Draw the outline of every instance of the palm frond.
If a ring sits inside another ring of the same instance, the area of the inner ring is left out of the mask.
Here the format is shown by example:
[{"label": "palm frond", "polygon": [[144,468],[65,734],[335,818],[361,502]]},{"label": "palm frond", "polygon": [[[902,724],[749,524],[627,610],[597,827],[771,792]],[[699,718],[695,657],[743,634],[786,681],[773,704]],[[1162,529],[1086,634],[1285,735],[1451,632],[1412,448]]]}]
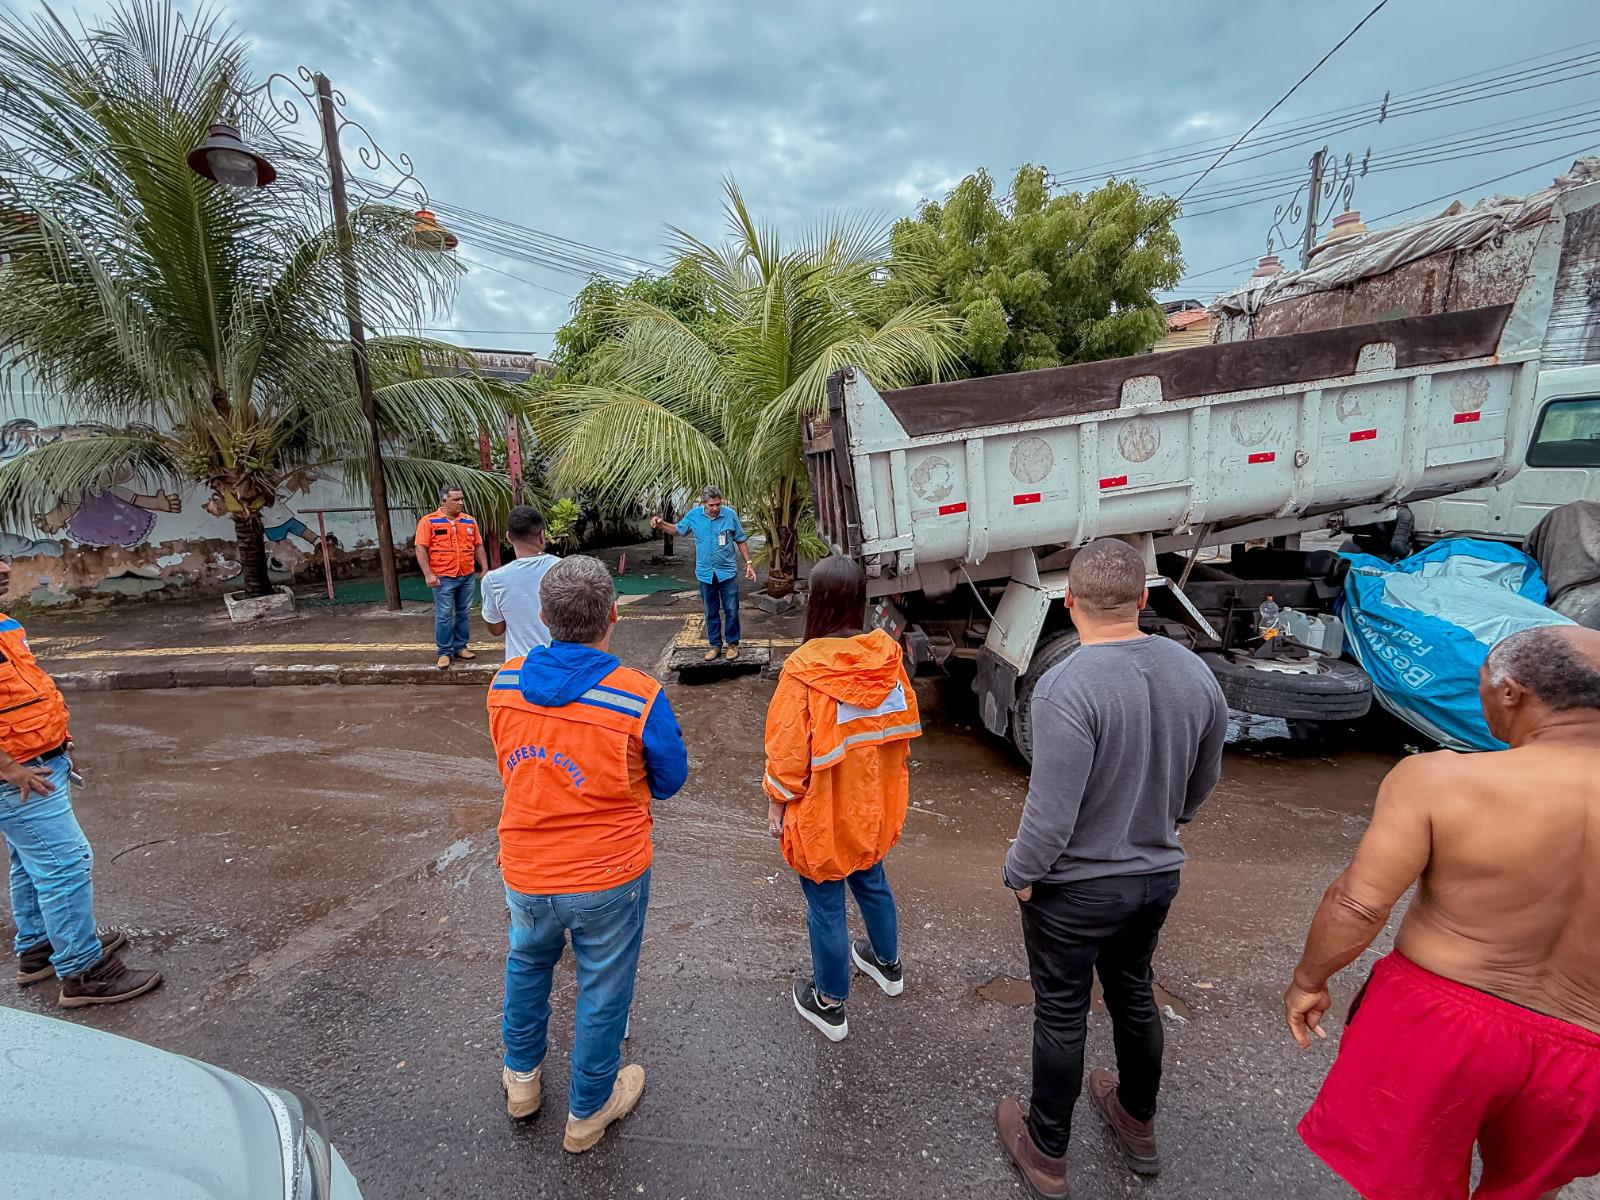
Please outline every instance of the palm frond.
[{"label": "palm frond", "polygon": [[0,464],[0,522],[13,527],[25,527],[67,498],[136,479],[175,489],[184,476],[183,463],[171,442],[147,428],[97,430],[91,435],[42,443]]}]

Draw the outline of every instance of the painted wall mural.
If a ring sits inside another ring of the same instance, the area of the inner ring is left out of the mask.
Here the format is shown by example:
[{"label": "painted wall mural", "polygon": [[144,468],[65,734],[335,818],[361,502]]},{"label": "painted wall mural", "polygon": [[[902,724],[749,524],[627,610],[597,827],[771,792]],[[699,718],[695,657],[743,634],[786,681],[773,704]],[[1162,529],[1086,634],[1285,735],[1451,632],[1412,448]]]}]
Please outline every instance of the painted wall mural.
[{"label": "painted wall mural", "polygon": [[[216,493],[197,486],[173,494],[128,472],[63,498],[54,508],[0,529],[0,553],[13,559],[13,594],[33,605],[69,604],[98,596],[217,593],[237,585],[240,569],[235,554],[232,523]],[[273,579],[284,583],[321,577],[321,546],[317,525],[319,509],[337,575],[368,566],[376,551],[375,526],[361,499],[348,496],[341,482],[299,471],[285,479],[281,494],[262,512]],[[0,424],[0,462],[57,441],[104,436],[108,427],[87,422],[50,423],[17,416]],[[402,509],[393,516],[396,541],[404,544],[414,525],[414,515]]]}]

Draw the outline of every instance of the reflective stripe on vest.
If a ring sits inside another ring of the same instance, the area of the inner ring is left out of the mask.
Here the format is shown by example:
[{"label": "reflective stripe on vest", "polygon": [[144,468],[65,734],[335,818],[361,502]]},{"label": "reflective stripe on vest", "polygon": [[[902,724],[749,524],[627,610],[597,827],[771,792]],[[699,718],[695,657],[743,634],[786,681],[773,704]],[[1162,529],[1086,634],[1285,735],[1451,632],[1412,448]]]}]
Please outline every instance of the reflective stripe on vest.
[{"label": "reflective stripe on vest", "polygon": [[501,866],[508,887],[531,895],[595,891],[625,882],[650,865],[650,793],[643,759],[642,732],[650,707],[661,690],[659,683],[630,668],[619,667],[564,706],[547,707],[529,701],[521,692],[521,658],[497,671],[487,698],[490,726],[506,796],[500,822]]}]

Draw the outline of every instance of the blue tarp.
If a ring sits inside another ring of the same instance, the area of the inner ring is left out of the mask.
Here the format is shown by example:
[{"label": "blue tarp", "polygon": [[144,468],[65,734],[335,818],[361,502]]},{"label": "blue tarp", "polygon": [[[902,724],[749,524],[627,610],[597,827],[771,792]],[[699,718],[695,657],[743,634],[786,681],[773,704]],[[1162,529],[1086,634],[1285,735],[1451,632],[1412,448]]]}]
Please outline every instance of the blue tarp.
[{"label": "blue tarp", "polygon": [[1485,540],[1458,538],[1436,542],[1423,551],[1393,564],[1365,554],[1345,553],[1352,566],[1346,581],[1342,614],[1352,654],[1371,677],[1377,697],[1387,709],[1447,747],[1464,750],[1505,749],[1505,745],[1489,733],[1477,693],[1479,671],[1493,645],[1510,634],[1541,625],[1572,623],[1543,604],[1548,592],[1535,559],[1508,545]]}]

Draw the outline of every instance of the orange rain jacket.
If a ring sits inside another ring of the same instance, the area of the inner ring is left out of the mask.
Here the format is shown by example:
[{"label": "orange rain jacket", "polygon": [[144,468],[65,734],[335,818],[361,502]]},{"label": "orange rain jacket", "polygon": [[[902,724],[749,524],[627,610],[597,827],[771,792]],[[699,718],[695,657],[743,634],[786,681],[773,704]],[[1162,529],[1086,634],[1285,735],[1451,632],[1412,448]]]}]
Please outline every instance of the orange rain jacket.
[{"label": "orange rain jacket", "polygon": [[800,875],[817,882],[839,879],[877,864],[900,837],[907,810],[909,740],[922,732],[915,696],[902,665],[900,648],[888,634],[878,630],[854,637],[812,639],[787,659],[767,715],[765,792],[771,800],[786,804],[781,846],[786,860]]}]

